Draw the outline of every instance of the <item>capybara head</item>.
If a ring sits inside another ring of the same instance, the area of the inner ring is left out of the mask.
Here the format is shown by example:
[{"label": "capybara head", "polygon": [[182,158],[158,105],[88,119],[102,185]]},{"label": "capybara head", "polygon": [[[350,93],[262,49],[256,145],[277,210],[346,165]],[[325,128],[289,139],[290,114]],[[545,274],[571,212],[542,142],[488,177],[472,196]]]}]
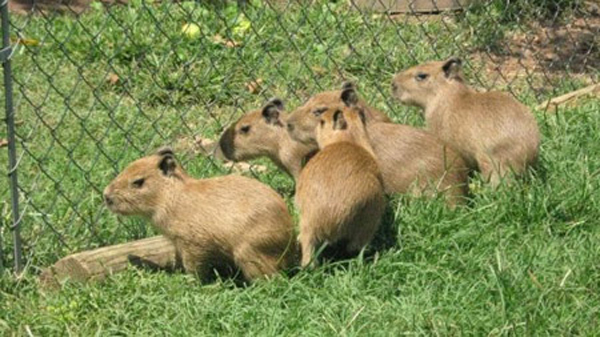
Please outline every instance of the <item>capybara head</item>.
[{"label": "capybara head", "polygon": [[394,96],[400,101],[405,104],[423,107],[440,92],[444,88],[457,82],[463,82],[461,67],[462,61],[457,58],[450,58],[449,60],[429,62],[421,65],[414,66],[395,75],[392,82],[392,91]]},{"label": "capybara head", "polygon": [[287,129],[293,139],[300,142],[311,145],[316,145],[315,130],[321,119],[321,115],[330,108],[342,106],[354,106],[358,104],[358,96],[352,83],[345,83],[342,90],[331,91],[323,92],[313,96],[303,105],[290,114],[287,120]]},{"label": "capybara head", "polygon": [[321,114],[319,122],[316,128],[316,141],[321,149],[328,145],[336,142],[345,141],[363,145],[366,140],[366,118],[364,110],[359,107],[349,107],[342,105],[334,106],[329,108]]},{"label": "capybara head", "polygon": [[252,111],[246,114],[225,130],[219,141],[219,146],[223,154],[228,160],[237,161],[241,161],[253,159],[268,154],[269,152],[278,141],[278,134],[284,130],[285,123],[283,113],[284,109],[284,105],[282,100],[278,98],[273,98],[261,109]]},{"label": "capybara head", "polygon": [[176,184],[180,182],[185,173],[175,160],[173,151],[169,148],[161,148],[156,154],[141,158],[131,163],[108,185],[104,191],[104,201],[109,210],[120,215],[135,215],[149,217],[153,214],[157,207],[161,206],[164,199],[169,197],[167,192]]}]

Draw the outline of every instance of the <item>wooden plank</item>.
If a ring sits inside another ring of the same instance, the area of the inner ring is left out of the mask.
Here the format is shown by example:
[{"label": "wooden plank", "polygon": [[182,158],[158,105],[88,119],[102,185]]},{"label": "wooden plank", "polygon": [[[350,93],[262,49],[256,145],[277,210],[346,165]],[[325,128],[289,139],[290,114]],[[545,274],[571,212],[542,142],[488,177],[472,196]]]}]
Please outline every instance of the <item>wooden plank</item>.
[{"label": "wooden plank", "polygon": [[40,276],[40,282],[43,287],[54,288],[68,280],[77,282],[101,280],[110,275],[125,270],[131,264],[147,268],[171,270],[178,268],[180,264],[178,260],[175,247],[171,241],[162,236],[156,236],[150,238],[73,254],[63,258],[50,267],[44,270]]},{"label": "wooden plank", "polygon": [[600,83],[598,83],[560,96],[551,99],[537,106],[536,109],[540,110],[543,109],[547,110],[553,106],[555,107],[566,103],[581,97],[594,94],[600,93]]},{"label": "wooden plank", "polygon": [[353,5],[361,9],[380,12],[405,13],[434,13],[449,10],[456,10],[464,8],[470,4],[473,0],[351,0]]}]

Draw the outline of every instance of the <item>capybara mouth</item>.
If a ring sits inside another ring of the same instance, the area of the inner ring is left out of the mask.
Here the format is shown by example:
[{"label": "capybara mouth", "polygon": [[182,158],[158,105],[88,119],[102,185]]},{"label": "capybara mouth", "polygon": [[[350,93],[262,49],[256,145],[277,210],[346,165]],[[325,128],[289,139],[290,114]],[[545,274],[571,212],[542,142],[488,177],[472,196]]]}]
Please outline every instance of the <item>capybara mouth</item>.
[{"label": "capybara mouth", "polygon": [[296,141],[302,144],[309,146],[317,146],[317,142],[316,139],[307,137],[305,136],[297,135],[293,135],[290,137]]},{"label": "capybara mouth", "polygon": [[111,207],[114,203],[114,199],[112,197],[105,195],[104,196],[104,202],[107,207]]},{"label": "capybara mouth", "polygon": [[105,205],[108,210],[113,213],[118,214],[120,215],[121,213],[118,208],[114,203],[115,202],[111,203],[110,204],[105,202]]},{"label": "capybara mouth", "polygon": [[232,127],[227,128],[219,140],[219,147],[224,157],[228,160],[235,161],[234,139],[235,135],[235,131],[234,126],[230,126]]},{"label": "capybara mouth", "polygon": [[134,215],[134,212],[124,210],[118,207],[117,204],[113,204],[111,205],[106,205],[106,206],[110,212],[120,216],[127,216]]},{"label": "capybara mouth", "polygon": [[113,213],[119,213],[118,208],[113,198],[107,199],[109,198],[105,198],[105,200],[104,204],[109,211]]},{"label": "capybara mouth", "polygon": [[113,196],[109,196],[105,195],[104,198],[104,204],[109,211],[115,214],[120,215],[129,215],[129,213],[128,212],[124,212],[119,206],[123,206],[123,202],[118,200]]},{"label": "capybara mouth", "polygon": [[400,99],[400,98],[402,94],[402,90],[400,86],[398,86],[394,81],[392,84],[392,95],[398,99]]},{"label": "capybara mouth", "polygon": [[288,123],[287,126],[287,130],[288,134],[292,140],[293,140],[306,145],[311,145],[311,140],[301,134],[303,133],[299,131],[297,126],[293,124]]}]

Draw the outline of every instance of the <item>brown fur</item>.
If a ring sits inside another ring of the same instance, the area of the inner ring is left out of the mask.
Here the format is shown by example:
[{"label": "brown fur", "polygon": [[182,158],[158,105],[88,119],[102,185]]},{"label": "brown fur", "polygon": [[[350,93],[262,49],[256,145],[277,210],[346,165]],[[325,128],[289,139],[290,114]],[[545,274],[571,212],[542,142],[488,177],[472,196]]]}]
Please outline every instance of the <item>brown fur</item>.
[{"label": "brown fur", "polygon": [[510,96],[500,92],[479,93],[471,89],[465,84],[460,71],[461,61],[456,58],[441,62],[430,62],[410,68],[396,75],[393,80],[394,95],[403,103],[423,108],[428,128],[444,141],[459,151],[471,167],[479,169],[484,177],[491,180],[492,184],[497,185],[507,172],[513,171],[518,174],[523,173],[528,166],[535,164],[538,157],[540,138],[537,122],[529,109]]},{"label": "brown fur", "polygon": [[[317,119],[314,120],[312,124],[303,123],[304,116],[312,114],[316,111],[323,110],[334,104],[343,104],[341,97],[341,93],[346,89],[355,87],[350,83],[344,83],[342,90],[335,90],[322,92],[313,96],[303,105],[297,108],[289,115],[287,120],[288,126],[288,130],[291,134],[293,138],[303,143],[316,147],[316,142],[313,137],[305,137],[303,135],[314,134]],[[393,122],[382,112],[369,106],[360,98],[357,106],[363,108],[368,119],[381,122],[388,123]],[[296,128],[290,130],[289,128]]]},{"label": "brown fur", "polygon": [[[355,254],[367,245],[372,239],[379,225],[385,206],[385,202],[381,176],[366,136],[364,126],[360,120],[357,113],[346,107],[341,107],[343,110],[333,109],[324,112],[321,117],[322,122],[317,139],[321,149],[307,164],[299,177],[296,195],[296,202],[300,212],[300,234],[299,239],[302,251],[301,265],[305,267],[309,265],[315,251],[321,244],[344,245],[347,253]],[[336,112],[341,113],[346,124],[345,128],[334,122]]]},{"label": "brown fur", "polygon": [[265,156],[272,160],[276,165],[294,178],[298,178],[304,162],[317,148],[296,141],[291,138],[285,127],[285,121],[288,115],[284,112],[283,103],[278,99],[273,99],[261,109],[252,111],[243,116],[226,130],[219,141],[219,146],[221,151],[227,159],[234,161],[241,161],[250,160]]},{"label": "brown fur", "polygon": [[[383,178],[386,193],[405,193],[433,195],[442,191],[447,198],[447,202],[451,205],[463,202],[468,190],[468,169],[462,158],[453,150],[428,132],[404,125],[378,122],[367,115],[367,133]],[[313,112],[326,107],[333,107],[340,104],[340,96],[334,99],[330,96],[330,102],[320,98],[320,103],[311,109],[305,107],[296,110],[288,117],[288,124],[295,123],[291,129],[287,128],[293,138],[306,144],[312,144],[316,143],[315,130],[320,118]],[[351,94],[350,99],[345,105],[354,105],[357,99],[354,90],[350,88],[344,91]]]},{"label": "brown fur", "polygon": [[292,222],[285,203],[277,193],[262,183],[248,178],[233,175],[200,180],[189,177],[176,162],[170,149],[163,149],[156,154],[142,158],[132,163],[110,183],[103,193],[109,209],[116,214],[141,216],[150,220],[157,229],[174,243],[181,256],[186,272],[196,273],[204,280],[211,276],[213,268],[240,269],[245,279],[251,281],[259,277],[271,275],[291,265],[296,250]]}]

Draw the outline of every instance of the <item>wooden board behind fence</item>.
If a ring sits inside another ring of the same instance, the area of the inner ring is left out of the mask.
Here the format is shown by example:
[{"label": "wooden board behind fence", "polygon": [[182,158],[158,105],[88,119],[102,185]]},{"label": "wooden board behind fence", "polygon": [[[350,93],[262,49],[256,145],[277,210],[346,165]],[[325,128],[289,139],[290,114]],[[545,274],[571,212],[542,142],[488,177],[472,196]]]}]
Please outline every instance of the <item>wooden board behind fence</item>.
[{"label": "wooden board behind fence", "polygon": [[433,13],[448,10],[455,10],[462,9],[474,1],[470,0],[351,0],[354,5],[360,9],[378,11],[378,12],[421,13]]}]

